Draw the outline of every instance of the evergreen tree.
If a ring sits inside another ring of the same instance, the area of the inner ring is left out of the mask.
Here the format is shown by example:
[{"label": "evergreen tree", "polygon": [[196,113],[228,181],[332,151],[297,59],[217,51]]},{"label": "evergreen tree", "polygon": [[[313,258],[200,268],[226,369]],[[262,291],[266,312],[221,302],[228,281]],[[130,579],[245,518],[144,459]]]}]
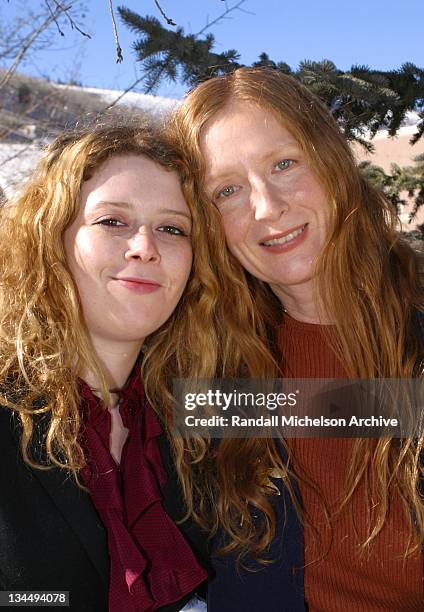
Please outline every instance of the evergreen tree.
[{"label": "evergreen tree", "polygon": [[233,50],[218,54],[212,52],[215,40],[213,35],[209,34],[203,39],[199,39],[194,35],[185,35],[183,28],[178,28],[174,31],[165,29],[156,17],[143,17],[125,7],[119,7],[118,11],[123,22],[135,33],[141,36],[133,45],[138,60],[142,65],[142,69],[146,77],[145,92],[155,92],[162,80],[167,79],[174,82],[180,79],[190,87],[214,75],[224,74],[240,66],[238,62],[239,56],[237,52]]},{"label": "evergreen tree", "polygon": [[[332,61],[324,60],[319,62],[307,60],[301,62],[297,70],[293,70],[286,62],[275,61],[263,52],[253,66],[269,66],[297,78],[325,102],[342,127],[348,140],[358,141],[371,152],[374,148],[365,135],[374,135],[381,128],[388,128],[390,136],[396,134],[407,112],[414,109],[420,112],[420,122],[411,142],[417,142],[424,134],[424,71],[411,63],[404,64],[399,70],[385,71],[372,70],[365,66],[352,66],[351,70],[346,72],[338,69]],[[181,27],[174,30],[167,29],[154,17],[143,17],[124,7],[119,7],[118,11],[124,24],[138,37],[133,46],[145,77],[145,91],[155,91],[163,80],[180,81],[190,87],[212,76],[225,74],[242,65],[238,52],[233,49],[219,54],[213,51],[215,40],[211,33],[202,38],[197,35],[186,35]]]},{"label": "evergreen tree", "polygon": [[382,167],[375,165],[368,161],[360,162],[359,167],[365,176],[377,189],[381,190],[392,203],[399,213],[399,206],[407,204],[407,196],[413,203],[413,208],[410,214],[409,221],[412,221],[415,217],[419,208],[424,204],[424,154],[414,157],[414,166],[400,167],[396,164],[391,164],[390,174],[386,174]]},{"label": "evergreen tree", "polygon": [[[420,120],[417,128],[417,132],[411,140],[411,144],[415,144],[422,136],[424,132],[424,70],[419,68],[411,63],[405,63],[398,69],[385,72],[381,71],[371,70],[369,68],[356,66],[351,68],[351,72],[353,76],[371,81],[395,93],[397,98],[391,106],[382,123],[382,127],[387,127],[390,136],[395,136],[405,117],[408,111],[418,110]],[[376,125],[371,132],[374,134],[380,126]]]},{"label": "evergreen tree", "polygon": [[418,210],[424,203],[424,154],[414,157],[414,165],[406,167],[400,169],[398,181],[399,189],[407,192],[409,197],[413,199],[414,203],[414,206],[410,216],[410,221],[414,219]]}]

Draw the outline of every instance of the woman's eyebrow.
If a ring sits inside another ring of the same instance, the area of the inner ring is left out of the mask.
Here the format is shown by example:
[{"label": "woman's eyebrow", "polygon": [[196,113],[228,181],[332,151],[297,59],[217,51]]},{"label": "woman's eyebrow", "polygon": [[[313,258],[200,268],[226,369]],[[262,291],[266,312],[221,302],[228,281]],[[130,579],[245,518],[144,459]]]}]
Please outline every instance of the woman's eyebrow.
[{"label": "woman's eyebrow", "polygon": [[113,201],[99,200],[94,204],[93,209],[96,209],[100,207],[105,205],[108,206],[113,206],[125,208],[133,208],[133,206],[131,203],[123,201]]},{"label": "woman's eyebrow", "polygon": [[[129,202],[121,201],[108,201],[102,200],[97,202],[93,207],[93,211],[100,207],[105,205],[108,206],[113,206],[120,207],[128,209],[134,208],[134,204]],[[185,212],[177,209],[169,208],[163,207],[165,208],[161,208],[156,212],[163,214],[173,214],[185,217],[186,218],[191,221],[191,215],[189,212]]]},{"label": "woman's eyebrow", "polygon": [[174,214],[179,215],[185,217],[190,220],[191,220],[191,214],[188,212],[186,212],[170,208],[162,208],[157,212],[168,214]]},{"label": "woman's eyebrow", "polygon": [[232,173],[227,170],[220,172],[219,170],[216,172],[206,173],[205,177],[205,181],[211,186],[215,187],[219,183],[232,180],[233,173]]},{"label": "woman's eyebrow", "polygon": [[[275,144],[272,149],[263,154],[258,160],[260,162],[266,162],[273,158],[282,158],[299,153],[300,147],[298,142],[291,138]],[[215,170],[212,165],[212,170],[206,170],[205,177],[205,181],[211,185],[228,180],[232,180],[233,175],[237,173],[238,169],[237,167],[232,169],[224,168],[222,172],[219,167]]]}]

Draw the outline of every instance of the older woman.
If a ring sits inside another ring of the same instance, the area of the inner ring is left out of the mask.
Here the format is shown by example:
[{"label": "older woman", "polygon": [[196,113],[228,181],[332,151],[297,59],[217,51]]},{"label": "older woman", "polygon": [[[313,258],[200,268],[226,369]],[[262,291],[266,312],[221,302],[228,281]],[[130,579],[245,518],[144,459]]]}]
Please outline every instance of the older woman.
[{"label": "older woman", "polygon": [[[190,521],[181,522],[186,512],[173,463],[192,463],[182,440],[169,443],[165,433],[170,425],[172,376],[211,376],[225,372],[224,363],[234,372],[244,363],[250,372],[266,374],[262,359],[256,367],[259,344],[242,333],[243,356],[237,329],[247,327],[243,318],[227,315],[232,280],[219,231],[207,237],[208,216],[194,207],[193,185],[180,156],[157,134],[138,126],[114,126],[67,134],[52,143],[17,200],[3,210],[0,231],[0,362],[0,443],[2,455],[0,517],[0,589],[15,591],[69,591],[70,607],[74,612],[180,610],[207,576],[205,537]],[[36,595],[27,594],[28,599],[12,594],[11,604],[32,603]],[[217,301],[220,286],[229,297]],[[145,398],[152,398],[156,414]]]},{"label": "older woman", "polygon": [[[238,262],[244,269],[252,301],[257,301],[256,322],[273,325],[272,347],[284,378],[407,378],[419,374],[424,355],[420,323],[423,301],[416,254],[398,237],[394,210],[362,177],[342,134],[324,105],[296,80],[275,70],[242,68],[229,75],[204,82],[186,97],[174,118],[177,135],[185,144],[190,165],[196,169],[198,188],[218,210],[235,270]],[[424,610],[423,573],[424,503],[420,491],[422,439],[344,439],[289,439],[283,448],[269,440],[225,440],[222,449],[214,450],[215,466],[207,462],[201,478],[221,486],[204,485],[211,498],[201,514],[224,547],[214,561],[216,576],[211,582],[209,600],[211,612],[304,610],[349,611]],[[269,482],[279,487],[280,496],[272,497]],[[251,557],[271,562],[263,566]]]}]

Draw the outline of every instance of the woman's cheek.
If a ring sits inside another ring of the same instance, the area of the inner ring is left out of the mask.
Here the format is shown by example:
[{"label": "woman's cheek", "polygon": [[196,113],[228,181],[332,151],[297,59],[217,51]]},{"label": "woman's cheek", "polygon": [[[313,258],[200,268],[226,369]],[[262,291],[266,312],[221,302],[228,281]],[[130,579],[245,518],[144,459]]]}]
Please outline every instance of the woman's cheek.
[{"label": "woman's cheek", "polygon": [[245,215],[241,215],[234,210],[232,211],[228,211],[222,214],[222,223],[227,242],[230,247],[239,243],[244,239],[248,231],[248,223]]}]

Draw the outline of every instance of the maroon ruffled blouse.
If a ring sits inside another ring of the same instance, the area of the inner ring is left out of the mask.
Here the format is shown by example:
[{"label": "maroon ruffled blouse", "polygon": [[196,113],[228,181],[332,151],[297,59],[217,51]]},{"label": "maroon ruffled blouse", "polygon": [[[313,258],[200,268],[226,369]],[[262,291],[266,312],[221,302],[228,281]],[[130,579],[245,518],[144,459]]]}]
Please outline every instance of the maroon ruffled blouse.
[{"label": "maroon ruffled blouse", "polygon": [[207,574],[197,561],[191,549],[175,524],[163,509],[161,491],[167,478],[162,462],[156,438],[162,434],[161,427],[152,409],[146,400],[140,374],[140,368],[136,367],[130,381],[121,392],[119,410],[124,425],[128,430],[128,435],[122,450],[121,462],[118,466],[110,454],[109,445],[111,426],[111,415],[85,382],[81,380],[81,393],[86,420],[82,441],[87,463],[81,472],[82,481],[90,491],[92,501],[107,530],[110,565],[109,612],[144,612],[157,610],[166,605],[176,602],[192,591],[207,578]]}]

